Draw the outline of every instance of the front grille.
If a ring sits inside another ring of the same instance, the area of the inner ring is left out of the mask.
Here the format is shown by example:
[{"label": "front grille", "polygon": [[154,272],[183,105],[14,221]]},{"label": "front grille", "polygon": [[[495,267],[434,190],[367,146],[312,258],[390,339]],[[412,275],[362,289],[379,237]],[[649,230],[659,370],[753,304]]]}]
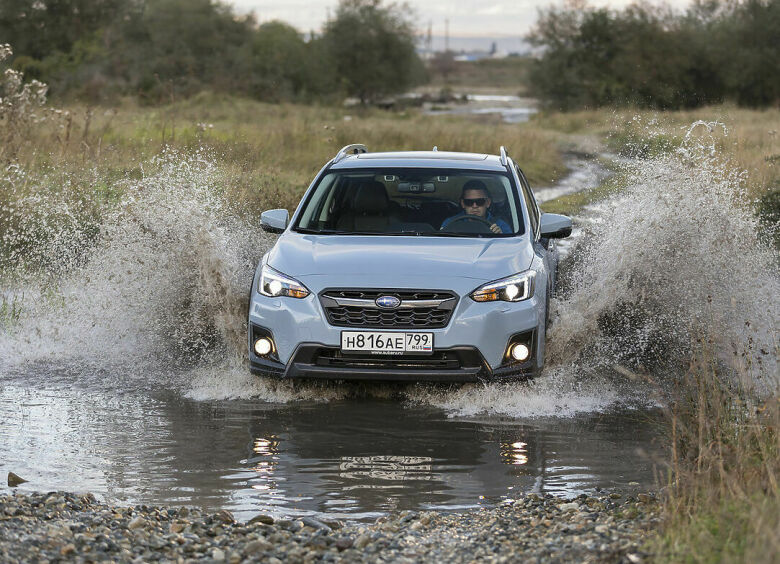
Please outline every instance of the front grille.
[{"label": "front grille", "polygon": [[[458,300],[457,295],[450,291],[436,290],[331,289],[320,293],[320,300],[331,325],[344,327],[410,329],[423,329],[442,328],[448,324]],[[400,299],[400,306],[390,309],[384,309],[377,306],[374,301],[381,296],[392,296]]]}]

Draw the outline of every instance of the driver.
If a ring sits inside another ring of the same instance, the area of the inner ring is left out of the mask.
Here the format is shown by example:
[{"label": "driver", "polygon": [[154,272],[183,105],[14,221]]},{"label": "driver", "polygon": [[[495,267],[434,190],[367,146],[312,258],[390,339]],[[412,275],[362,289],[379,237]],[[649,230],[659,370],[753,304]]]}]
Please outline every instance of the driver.
[{"label": "driver", "polygon": [[447,225],[459,218],[469,215],[476,216],[485,220],[491,222],[490,229],[493,233],[511,233],[511,228],[506,222],[499,218],[494,218],[489,211],[492,201],[490,194],[485,184],[481,180],[473,179],[466,182],[463,186],[460,201],[460,206],[464,209],[461,212],[447,219],[442,223],[441,230],[445,229]]}]

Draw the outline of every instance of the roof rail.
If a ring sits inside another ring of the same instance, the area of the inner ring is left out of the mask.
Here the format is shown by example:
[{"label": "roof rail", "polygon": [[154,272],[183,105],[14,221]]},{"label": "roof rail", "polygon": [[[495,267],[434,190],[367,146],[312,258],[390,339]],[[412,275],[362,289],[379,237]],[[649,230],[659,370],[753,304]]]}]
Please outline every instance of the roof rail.
[{"label": "roof rail", "polygon": [[333,160],[334,164],[338,162],[350,154],[354,154],[367,153],[368,151],[365,145],[361,144],[351,144],[343,147],[337,154]]},{"label": "roof rail", "polygon": [[500,146],[500,161],[503,166],[507,166],[507,155],[506,150],[504,146]]}]

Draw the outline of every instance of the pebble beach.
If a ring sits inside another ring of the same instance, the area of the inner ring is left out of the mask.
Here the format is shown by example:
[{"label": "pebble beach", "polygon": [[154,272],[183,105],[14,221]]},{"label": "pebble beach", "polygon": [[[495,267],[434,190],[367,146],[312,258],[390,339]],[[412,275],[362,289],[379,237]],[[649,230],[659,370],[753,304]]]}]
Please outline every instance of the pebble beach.
[{"label": "pebble beach", "polygon": [[659,525],[659,506],[653,494],[615,492],[565,499],[531,493],[495,507],[462,512],[408,511],[387,515],[372,523],[342,523],[311,518],[277,519],[260,513],[247,522],[238,522],[227,509],[210,514],[189,507],[120,506],[101,503],[91,493],[0,493],[0,561],[5,563],[40,562],[269,562],[405,562],[595,562],[636,563],[648,560],[645,544],[646,533]]}]

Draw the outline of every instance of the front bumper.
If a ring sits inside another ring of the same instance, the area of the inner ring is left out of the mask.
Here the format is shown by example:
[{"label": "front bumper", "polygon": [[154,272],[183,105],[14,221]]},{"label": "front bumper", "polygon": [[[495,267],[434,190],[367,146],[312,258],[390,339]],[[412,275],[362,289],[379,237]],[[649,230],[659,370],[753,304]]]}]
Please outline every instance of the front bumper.
[{"label": "front bumper", "polygon": [[[506,379],[533,378],[538,372],[533,356],[523,363],[515,362],[505,364],[493,370],[475,347],[456,347],[448,349],[437,349],[433,355],[428,356],[408,357],[387,355],[343,354],[338,347],[331,347],[313,343],[300,344],[287,365],[273,359],[261,358],[250,352],[250,366],[253,373],[279,376],[286,378],[322,379],[339,380],[455,382],[471,382]],[[536,331],[527,336],[530,343],[535,343]]]},{"label": "front bumper", "polygon": [[[538,292],[531,299],[516,303],[502,302],[479,303],[464,297],[475,283],[466,280],[464,287],[453,289],[460,298],[447,325],[436,329],[418,328],[434,334],[434,355],[427,357],[341,354],[341,331],[362,329],[358,327],[331,326],[315,291],[305,299],[271,298],[253,292],[249,312],[249,359],[252,372],[260,374],[272,374],[286,378],[352,379],[386,381],[436,381],[457,382],[525,378],[535,376],[541,370],[543,355],[543,338],[536,337],[544,334],[544,292]],[[508,342],[519,333],[528,336],[532,353],[530,359],[522,363],[508,361],[506,355]],[[274,355],[260,358],[252,351],[253,335],[258,332],[271,334],[275,345]]]}]

